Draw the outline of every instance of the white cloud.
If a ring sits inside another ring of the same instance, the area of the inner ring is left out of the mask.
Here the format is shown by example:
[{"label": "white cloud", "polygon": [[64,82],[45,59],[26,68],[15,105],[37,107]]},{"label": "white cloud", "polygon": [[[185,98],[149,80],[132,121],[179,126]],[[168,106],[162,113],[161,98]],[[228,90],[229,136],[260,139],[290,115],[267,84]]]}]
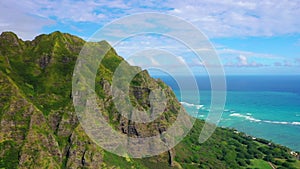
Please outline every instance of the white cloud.
[{"label": "white cloud", "polygon": [[248,64],[247,58],[245,56],[242,55],[238,56],[239,64],[239,65],[243,66],[247,66]]},{"label": "white cloud", "polygon": [[[157,37],[149,36],[138,36],[131,39],[127,39],[127,41],[122,41],[119,45],[115,46],[117,50],[122,56],[126,58],[136,51],[140,51],[152,49],[162,49],[173,53],[178,56],[182,57],[175,60],[181,61],[184,60],[187,65],[193,67],[201,67],[206,66],[211,67],[220,66],[215,63],[203,62],[195,55],[191,51],[181,44],[165,38],[156,36]],[[226,67],[251,67],[272,66],[275,61],[283,65],[284,61],[288,59],[288,57],[279,56],[265,53],[259,53],[248,51],[238,50],[227,48],[224,46],[217,45],[216,51],[219,55],[221,63]],[[148,59],[146,60],[139,66],[155,65],[159,65]],[[201,49],[200,47],[194,50],[199,52],[204,53],[210,49],[203,47]],[[157,63],[166,62],[161,60]],[[177,64],[175,65],[185,65],[183,64]]]},{"label": "white cloud", "polygon": [[226,48],[221,47],[223,48],[218,48],[217,51],[219,55],[232,55],[236,56],[237,55],[242,55],[248,57],[267,58],[265,59],[284,59],[284,57],[280,56],[273,55],[271,54],[261,53],[257,53],[249,51],[238,50],[234,49]]},{"label": "white cloud", "polygon": [[208,0],[196,1],[189,0],[185,1],[179,1],[170,3],[170,6],[174,8],[170,13],[187,19],[194,23],[201,29],[211,37],[250,36],[270,36],[279,34],[296,33],[300,33],[300,21],[297,16],[300,16],[300,1],[294,1],[290,0],[278,1],[275,2],[271,0],[235,1],[234,0],[212,1]]},{"label": "white cloud", "polygon": [[[217,52],[224,63],[224,66],[231,67],[252,67],[273,66],[278,66],[276,67],[283,66],[297,66],[298,62],[300,66],[300,60],[296,58],[296,59],[291,58],[291,57],[276,55],[263,53],[259,53],[247,51],[226,48],[222,47],[217,48]],[[248,61],[251,60],[251,62]]]},{"label": "white cloud", "polygon": [[36,7],[36,5],[35,4],[28,1],[22,1],[20,4],[20,1],[15,1],[3,0],[5,1],[0,1],[0,9],[1,13],[0,20],[0,32],[7,31],[13,31],[17,33],[22,39],[31,39],[35,36],[41,33],[41,28],[43,27],[54,23],[54,21],[47,18],[42,17],[38,15],[31,15],[30,12],[34,11]]},{"label": "white cloud", "polygon": [[119,0],[115,1],[103,1],[85,0],[81,1],[69,0],[58,1],[54,0],[25,0],[21,2],[14,0],[2,0],[0,3],[0,10],[2,14],[0,17],[0,32],[7,31],[13,31],[17,33],[21,38],[26,39],[32,39],[37,35],[43,32],[43,28],[46,26],[55,24],[59,23],[61,27],[69,27],[79,29],[76,25],[80,22],[88,22],[101,25],[106,22],[112,21],[112,19],[119,17],[122,13],[111,12],[110,9],[116,9],[121,11],[128,8],[125,2]]},{"label": "white cloud", "polygon": [[35,34],[40,33],[41,28],[47,25],[52,24],[56,21],[67,26],[75,22],[90,22],[102,25],[120,17],[138,12],[149,12],[153,11],[162,12],[175,15],[183,18],[191,22],[201,29],[205,33],[211,37],[253,36],[270,36],[283,34],[300,33],[300,21],[297,16],[300,16],[300,1],[290,0],[277,1],[269,0],[237,1],[233,0],[206,0],[196,1],[192,0],[152,1],[142,2],[133,0],[129,1],[121,0],[112,1],[106,0],[99,1],[93,0],[84,0],[80,1],[70,0],[59,1],[47,0],[32,0],[34,1],[25,0],[21,2],[14,0],[2,0],[0,8],[2,14],[0,17],[0,31],[9,30],[15,31],[27,38],[31,34]]},{"label": "white cloud", "polygon": [[148,55],[146,56],[148,60],[149,58],[150,63],[149,64],[148,62],[149,66],[157,67],[161,66],[161,65],[158,60],[154,59],[156,58]]},{"label": "white cloud", "polygon": [[259,67],[266,66],[266,65],[254,61],[250,62],[247,57],[243,55],[238,55],[240,56],[236,57],[237,62],[226,63],[224,66],[229,67]]}]

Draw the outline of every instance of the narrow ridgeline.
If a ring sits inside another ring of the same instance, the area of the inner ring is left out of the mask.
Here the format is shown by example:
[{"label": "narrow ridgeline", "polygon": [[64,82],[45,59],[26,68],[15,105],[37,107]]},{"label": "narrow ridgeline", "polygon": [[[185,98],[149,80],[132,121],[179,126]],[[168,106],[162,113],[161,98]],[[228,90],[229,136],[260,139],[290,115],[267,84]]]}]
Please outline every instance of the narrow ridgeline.
[{"label": "narrow ridgeline", "polygon": [[[72,80],[75,63],[80,52],[85,43],[82,39],[66,33],[56,32],[40,35],[31,41],[24,41],[20,39],[13,32],[3,32],[0,36],[0,156],[0,168],[12,169],[17,168],[123,168],[217,168],[271,168],[271,165],[280,168],[299,168],[300,164],[295,155],[291,155],[291,150],[285,147],[274,144],[262,139],[254,140],[249,136],[231,129],[218,128],[209,140],[202,144],[197,141],[204,122],[197,119],[193,128],[183,140],[174,148],[159,155],[140,159],[119,157],[99,147],[87,136],[79,122],[74,109],[72,99]],[[160,80],[153,79],[149,76],[148,72],[137,67],[127,65],[129,70],[138,70],[141,72],[135,76],[131,82],[129,92],[131,104],[141,111],[148,111],[151,107],[149,97],[152,90],[160,90],[164,92],[166,100],[162,114],[151,123],[136,123],[126,118],[119,113],[113,102],[111,88],[113,74],[120,63],[125,61],[111,48],[104,57],[99,67],[95,82],[96,93],[99,97],[99,106],[104,117],[115,130],[122,134],[137,138],[158,135],[166,131],[173,123],[182,107],[169,87]],[[102,41],[98,45],[108,46],[108,42]]]}]

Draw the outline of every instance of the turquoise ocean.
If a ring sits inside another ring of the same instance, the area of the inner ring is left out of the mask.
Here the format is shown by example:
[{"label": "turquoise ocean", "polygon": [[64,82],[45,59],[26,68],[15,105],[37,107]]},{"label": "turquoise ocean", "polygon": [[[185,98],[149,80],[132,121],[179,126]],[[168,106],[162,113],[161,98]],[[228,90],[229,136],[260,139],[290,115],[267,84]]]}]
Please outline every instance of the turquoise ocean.
[{"label": "turquoise ocean", "polygon": [[[293,150],[300,151],[300,76],[226,76],[227,86],[227,94],[225,107],[222,116],[218,126],[225,127],[234,128],[249,135],[266,139],[279,144],[287,146]],[[156,77],[161,79],[165,82],[173,89],[178,99],[182,102],[188,113],[195,114],[195,110],[197,113],[197,117],[205,120],[210,109],[211,96],[211,92],[209,80],[207,77],[197,77],[198,89],[200,95],[199,100],[201,101],[196,102],[198,95],[195,95],[195,89],[185,89],[184,92],[188,93],[188,97],[183,100],[180,97],[181,92],[174,78],[167,76],[160,76]]]}]

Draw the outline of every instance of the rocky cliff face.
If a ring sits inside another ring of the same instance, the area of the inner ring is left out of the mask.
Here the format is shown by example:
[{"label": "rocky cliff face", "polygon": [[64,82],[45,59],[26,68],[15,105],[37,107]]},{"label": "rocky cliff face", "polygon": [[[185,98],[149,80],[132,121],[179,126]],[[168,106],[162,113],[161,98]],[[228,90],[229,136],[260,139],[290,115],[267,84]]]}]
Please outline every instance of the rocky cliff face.
[{"label": "rocky cliff face", "polygon": [[[159,169],[174,168],[254,168],[258,166],[251,161],[255,160],[267,166],[270,161],[275,165],[275,159],[280,161],[276,163],[276,167],[300,168],[299,164],[290,162],[296,159],[291,156],[288,148],[274,144],[265,144],[269,142],[261,139],[255,139],[261,142],[254,141],[248,136],[242,133],[237,134],[232,130],[218,128],[211,138],[201,145],[197,140],[204,122],[197,119],[194,127],[186,138],[175,147],[169,151],[150,158],[137,159],[120,157],[106,151],[99,147],[87,136],[79,122],[74,109],[72,99],[76,96],[72,96],[72,76],[78,55],[85,42],[81,39],[71,35],[57,32],[47,35],[41,35],[30,41],[23,41],[11,32],[5,32],[0,35],[0,168],[12,169],[19,168],[136,168],[155,168]],[[130,102],[137,110],[151,112],[151,104],[155,104],[164,112],[151,123],[136,123],[121,115],[113,102],[112,80],[113,74],[120,63],[125,61],[111,48],[105,56],[99,66],[95,82],[95,90],[99,98],[97,103],[103,115],[113,128],[120,133],[134,138],[154,136],[165,132],[176,119],[181,107],[171,89],[161,81],[152,79],[146,71],[142,71],[134,77],[130,84],[128,93]],[[165,102],[158,101],[150,104],[151,91],[158,91],[166,96]],[[125,74],[131,71],[140,71],[139,67],[132,67],[125,62],[126,66],[122,73]],[[131,146],[133,150],[139,151],[142,147]],[[103,41],[98,45],[109,46],[107,42]],[[120,91],[119,96],[126,95]],[[124,99],[120,103],[126,103]]]},{"label": "rocky cliff face", "polygon": [[[81,49],[85,42],[79,38],[66,34],[55,32],[49,35],[41,35],[37,37],[32,41],[22,41],[14,34],[10,32],[5,32],[0,35],[1,59],[0,65],[1,70],[0,74],[1,100],[1,132],[0,139],[1,149],[0,156],[3,160],[0,163],[8,168],[12,167],[27,168],[79,168],[83,167],[94,168],[113,166],[113,164],[105,164],[104,159],[105,152],[88,138],[79,123],[76,116],[72,105],[71,84],[71,79],[76,59]],[[114,70],[123,59],[117,55],[115,51],[111,49],[104,58],[103,62],[99,67],[98,75],[96,79],[96,86],[97,92],[101,99],[99,103],[104,115],[107,119],[119,132],[132,137],[145,137],[159,134],[164,131],[175,118],[180,106],[173,93],[169,87],[160,81],[153,80],[146,71],[142,71],[133,81],[134,85],[130,88],[130,94],[132,103],[141,110],[146,110],[150,108],[149,98],[149,94],[151,90],[163,87],[168,98],[168,102],[163,114],[157,120],[150,124],[135,123],[120,115],[113,104],[111,88],[112,74]],[[173,163],[173,155],[169,151],[170,163]],[[129,69],[136,69],[136,67],[129,67]],[[106,45],[109,45],[105,42],[100,42]]]}]

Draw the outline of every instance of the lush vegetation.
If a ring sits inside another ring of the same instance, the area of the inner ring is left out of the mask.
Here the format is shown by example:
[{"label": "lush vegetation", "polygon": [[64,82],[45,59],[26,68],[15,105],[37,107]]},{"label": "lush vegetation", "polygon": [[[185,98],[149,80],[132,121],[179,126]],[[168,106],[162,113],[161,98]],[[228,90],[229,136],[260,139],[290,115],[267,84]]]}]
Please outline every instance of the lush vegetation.
[{"label": "lush vegetation", "polygon": [[[269,168],[273,165],[278,168],[300,168],[300,162],[290,154],[291,150],[283,146],[277,145],[267,140],[261,139],[254,139],[246,134],[237,132],[233,129],[218,128],[211,138],[202,144],[197,141],[204,122],[198,119],[193,128],[185,138],[174,149],[175,154],[173,166],[171,167],[169,163],[170,158],[167,152],[157,156],[141,159],[123,158],[105,151],[97,146],[86,136],[84,131],[79,124],[72,105],[71,82],[74,66],[78,55],[85,42],[80,38],[67,34],[57,32],[47,35],[41,35],[32,41],[22,41],[12,32],[1,33],[0,40],[0,126],[0,168],[100,168],[160,168],[165,169],[170,168]],[[161,81],[152,79],[145,70],[134,77],[130,84],[130,100],[132,105],[145,110],[149,110],[149,93],[151,89],[161,89],[167,92],[169,100],[166,111],[159,122],[161,126],[168,127],[176,117],[179,104],[173,92]],[[116,130],[121,130],[120,118],[109,94],[108,87],[112,81],[113,73],[123,60],[114,50],[110,49],[105,56],[98,70],[95,82],[96,92],[102,105],[103,113],[107,119]],[[141,71],[139,67],[132,67],[126,63],[122,70],[124,76],[136,71]],[[103,41],[98,43],[104,47],[110,46],[107,42]],[[127,121],[125,125],[132,124]],[[120,87],[124,86],[120,83]]]},{"label": "lush vegetation", "polygon": [[[176,153],[175,161],[183,168],[227,168],[255,168],[264,169],[273,168],[269,165],[283,169],[295,169],[299,168],[299,162],[291,155],[289,149],[273,143],[269,145],[269,141],[261,139],[254,141],[252,137],[248,136],[243,133],[237,133],[234,129],[218,128],[211,138],[201,145],[198,141],[200,130],[203,125],[203,121],[197,120],[193,128],[188,135],[182,142],[175,147]],[[143,159],[131,159],[131,163],[137,166],[141,165],[147,168],[170,168],[167,164],[167,154],[162,154],[164,155]],[[125,158],[119,157],[106,152],[106,153],[110,158],[104,159],[108,161],[115,161],[118,166],[127,168],[128,162]]]}]

